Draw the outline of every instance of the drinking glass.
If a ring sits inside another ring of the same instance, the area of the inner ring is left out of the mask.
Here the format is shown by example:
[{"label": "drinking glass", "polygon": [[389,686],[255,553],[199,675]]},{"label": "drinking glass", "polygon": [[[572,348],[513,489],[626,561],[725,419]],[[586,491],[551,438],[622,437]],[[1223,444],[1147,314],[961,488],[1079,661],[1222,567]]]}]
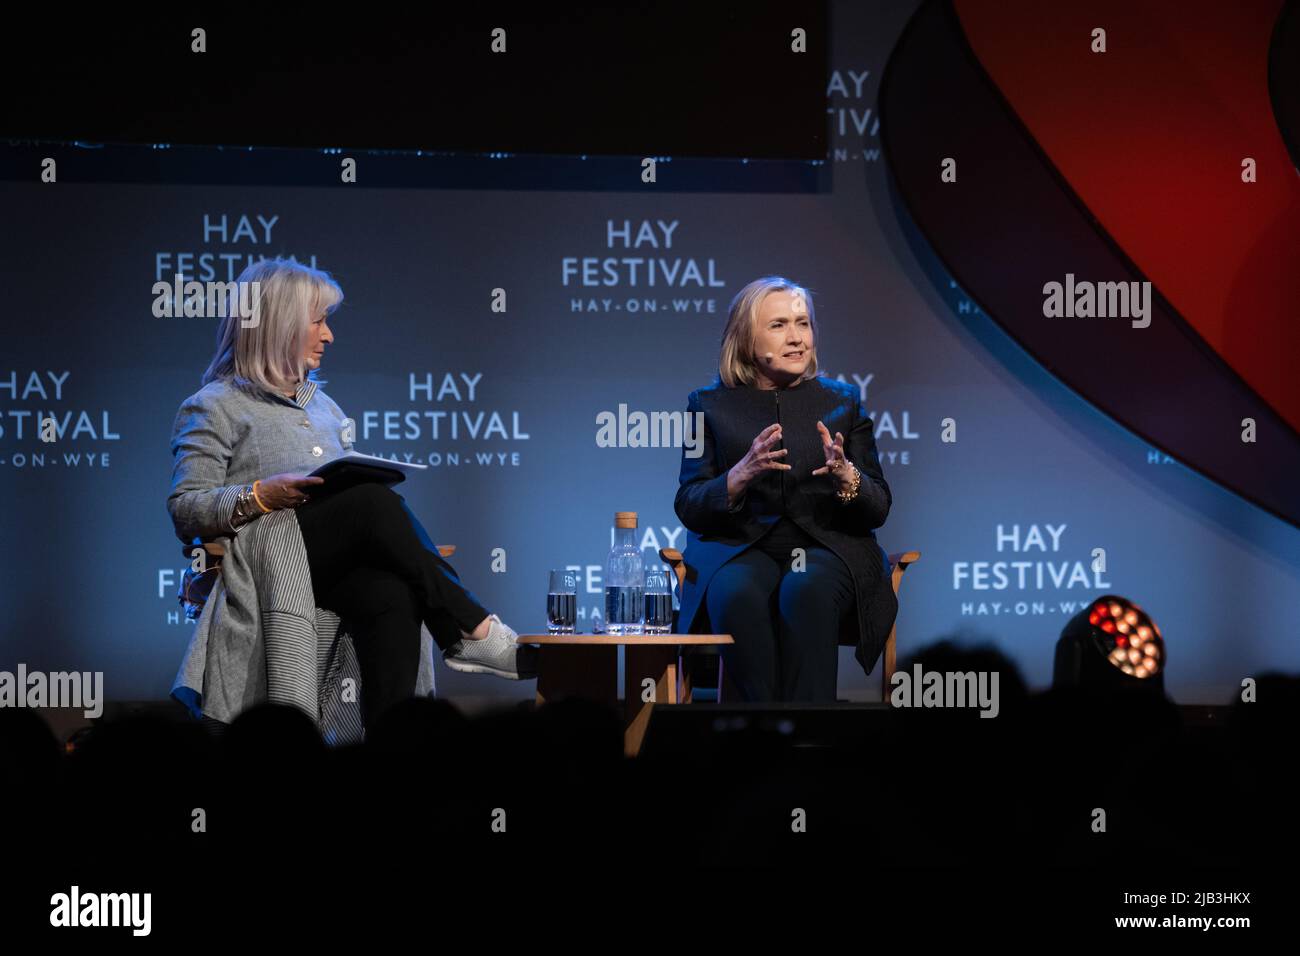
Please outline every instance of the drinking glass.
[{"label": "drinking glass", "polygon": [[646,570],[644,586],[644,632],[648,634],[665,634],[672,632],[672,594],[667,574],[662,569],[653,568]]},{"label": "drinking glass", "polygon": [[549,576],[549,586],[547,598],[547,622],[548,634],[575,633],[576,619],[576,598],[577,572],[569,569],[551,569]]}]

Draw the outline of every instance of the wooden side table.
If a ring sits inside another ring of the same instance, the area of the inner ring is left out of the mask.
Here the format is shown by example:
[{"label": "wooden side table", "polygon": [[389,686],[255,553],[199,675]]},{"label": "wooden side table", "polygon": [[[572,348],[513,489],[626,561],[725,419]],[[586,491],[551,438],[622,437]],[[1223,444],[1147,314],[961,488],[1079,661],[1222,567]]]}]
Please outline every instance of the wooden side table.
[{"label": "wooden side table", "polygon": [[[617,707],[617,671],[619,646],[624,647],[624,732],[625,754],[633,757],[639,752],[654,703],[690,703],[693,689],[679,666],[680,648],[685,645],[721,645],[734,643],[731,635],[671,634],[635,635],[585,634],[519,634],[518,643],[539,645],[536,702],[540,704],[565,697],[579,697]],[[654,680],[654,692],[650,701],[643,701],[643,681]]]}]

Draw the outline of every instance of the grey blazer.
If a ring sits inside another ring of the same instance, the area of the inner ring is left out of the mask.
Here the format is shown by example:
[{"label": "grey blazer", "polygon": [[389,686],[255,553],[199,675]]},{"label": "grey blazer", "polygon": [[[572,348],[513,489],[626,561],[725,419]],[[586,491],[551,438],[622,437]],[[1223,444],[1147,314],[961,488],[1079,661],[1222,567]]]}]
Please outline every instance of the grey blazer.
[{"label": "grey blazer", "polygon": [[[360,734],[359,693],[364,693],[351,637],[335,614],[315,605],[305,548],[293,509],[280,509],[234,529],[229,522],[241,487],[282,472],[308,472],[352,449],[343,439],[344,413],[310,378],[292,400],[280,395],[241,388],[229,380],[210,383],[180,404],[170,441],[175,463],[167,505],[177,536],[187,544],[197,537],[222,543],[226,550],[220,575],[198,621],[172,688],[172,695],[195,714],[228,723],[249,706],[266,700],[296,705],[316,720],[327,742],[350,743]],[[435,691],[432,636],[423,625],[416,695],[431,696]]]},{"label": "grey blazer", "polygon": [[237,495],[243,486],[282,472],[308,472],[350,451],[353,445],[342,443],[343,411],[310,379],[304,383],[293,401],[280,394],[247,391],[229,381],[211,382],[181,403],[174,425],[171,446],[174,457],[173,477],[167,504],[178,537],[187,544],[197,537],[207,539],[239,533],[230,523]]}]

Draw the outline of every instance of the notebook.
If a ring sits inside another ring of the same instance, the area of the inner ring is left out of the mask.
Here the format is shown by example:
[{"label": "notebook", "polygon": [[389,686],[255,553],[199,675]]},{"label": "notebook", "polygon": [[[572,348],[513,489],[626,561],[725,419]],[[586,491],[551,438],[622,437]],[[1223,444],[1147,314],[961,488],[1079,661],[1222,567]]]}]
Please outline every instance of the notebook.
[{"label": "notebook", "polygon": [[405,480],[408,475],[427,470],[427,465],[402,462],[356,452],[349,452],[343,456],[331,461],[312,471],[309,475],[325,478],[325,483],[310,488],[308,493],[314,496],[332,494],[363,483],[376,482],[390,486],[395,485]]}]

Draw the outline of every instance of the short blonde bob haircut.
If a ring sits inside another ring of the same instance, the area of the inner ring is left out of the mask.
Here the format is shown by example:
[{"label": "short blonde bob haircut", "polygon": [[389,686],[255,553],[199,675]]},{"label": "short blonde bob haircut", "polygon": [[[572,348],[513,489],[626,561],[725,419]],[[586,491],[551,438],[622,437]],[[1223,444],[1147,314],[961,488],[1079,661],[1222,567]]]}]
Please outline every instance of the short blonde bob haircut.
[{"label": "short blonde bob haircut", "polygon": [[320,382],[314,371],[306,369],[303,356],[311,323],[322,311],[331,315],[343,301],[343,293],[339,285],[328,273],[289,259],[277,257],[251,264],[242,271],[236,283],[237,290],[245,283],[257,283],[256,323],[245,328],[240,309],[231,306],[218,329],[215,355],[201,379],[203,385],[219,379],[231,378],[236,386],[252,391],[261,390],[280,393],[299,387],[305,377]]},{"label": "short blonde bob haircut", "polygon": [[742,385],[753,386],[757,380],[757,370],[754,359],[756,326],[759,308],[766,297],[774,292],[786,291],[801,297],[805,303],[813,334],[813,343],[807,369],[798,381],[805,381],[817,377],[817,346],[819,336],[812,297],[809,291],[796,283],[779,276],[765,276],[750,282],[739,291],[731,302],[728,320],[723,332],[719,361],[719,377],[727,387],[732,388]]}]

